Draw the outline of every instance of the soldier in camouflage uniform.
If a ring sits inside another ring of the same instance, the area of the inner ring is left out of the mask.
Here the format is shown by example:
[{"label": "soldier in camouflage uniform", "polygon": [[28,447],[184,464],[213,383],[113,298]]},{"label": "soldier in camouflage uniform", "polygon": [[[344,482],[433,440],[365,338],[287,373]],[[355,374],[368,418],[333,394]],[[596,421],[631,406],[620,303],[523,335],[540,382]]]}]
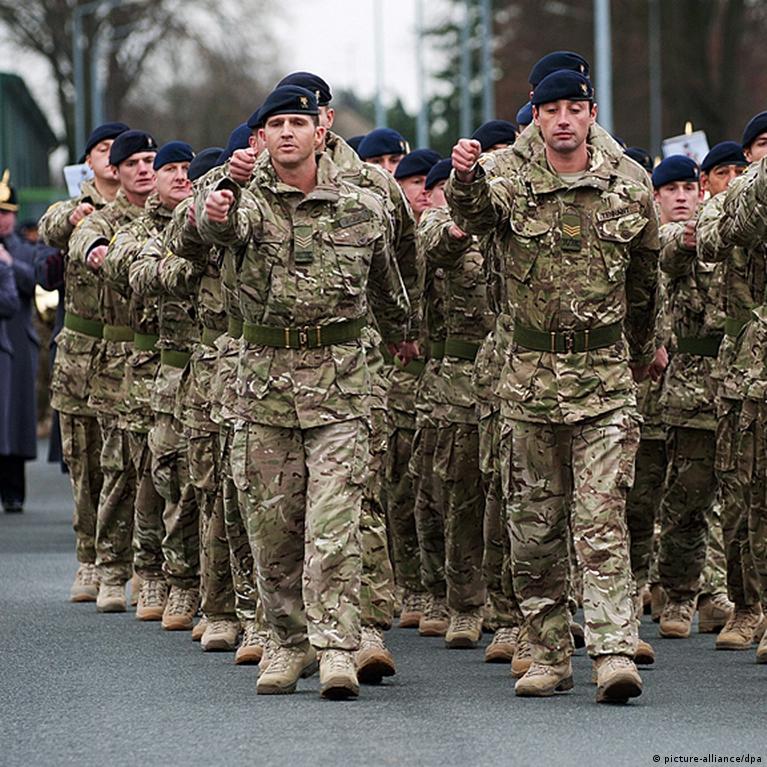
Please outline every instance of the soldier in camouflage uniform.
[{"label": "soldier in camouflage uniform", "polygon": [[[765,244],[767,240],[764,205],[766,184],[764,164],[767,153],[767,113],[759,113],[746,126],[742,142],[746,158],[753,164],[743,176],[731,182],[724,193],[714,198],[700,226],[699,240],[708,257],[726,258],[727,312],[728,345],[720,354],[725,367],[719,374],[720,416],[733,424],[738,410],[736,429],[727,428],[730,424],[720,419],[718,459],[721,468],[734,468],[737,480],[728,489],[736,493],[742,509],[744,499],[747,510],[738,521],[725,496],[725,532],[727,536],[728,576],[732,569],[729,561],[736,543],[740,541],[741,564],[739,580],[736,571],[729,586],[735,586],[736,610],[717,638],[716,646],[720,649],[746,650],[761,639],[757,652],[758,662],[767,662],[767,643],[765,639],[764,600],[767,593],[767,513],[765,509],[765,479],[767,468],[764,458],[764,424],[767,420],[764,410],[765,352],[764,311],[765,289]],[[755,575],[748,566],[749,552],[753,561]],[[744,527],[749,541],[744,541]],[[742,596],[737,594],[738,587],[742,588]]]},{"label": "soldier in camouflage uniform", "polygon": [[580,73],[557,70],[537,85],[532,100],[544,147],[528,161],[511,149],[498,152],[495,170],[476,165],[482,148],[477,141],[462,139],[453,151],[454,176],[446,188],[453,219],[464,232],[492,237],[515,314],[514,340],[498,391],[513,435],[511,525],[514,584],[527,625],[534,662],[515,687],[517,695],[549,695],[572,687],[571,641],[567,604],[567,494],[572,485],[570,527],[582,572],[587,649],[596,662],[597,701],[623,701],[641,694],[642,684],[633,661],[637,640],[625,513],[625,498],[632,481],[639,430],[631,368],[638,379],[646,376],[652,359],[656,310],[658,241],[657,222],[646,174],[641,184],[619,172],[621,162],[587,142],[596,114],[590,81]]},{"label": "soldier in camouflage uniform", "polygon": [[69,471],[74,501],[73,525],[76,539],[76,552],[79,565],[70,593],[71,602],[96,601],[97,591],[95,538],[98,502],[102,481],[99,460],[101,437],[95,412],[88,405],[90,383],[101,342],[102,328],[98,310],[98,277],[81,261],[68,256],[70,239],[77,226],[89,215],[114,200],[119,188],[116,168],[108,163],[112,141],[129,127],[121,123],[107,123],[96,128],[86,141],[85,160],[94,173],[94,179],[83,182],[80,196],[52,205],[39,221],[40,238],[46,243],[63,251],[65,255],[65,305],[64,326],[56,339],[57,351],[51,382],[51,406],[60,413],[63,457]]},{"label": "soldier in camouflage uniform", "polygon": [[[125,611],[126,607],[124,587],[132,572],[132,541],[136,476],[131,459],[127,432],[119,423],[119,408],[126,398],[125,373],[127,362],[132,350],[133,331],[129,324],[130,314],[128,301],[101,279],[99,293],[100,319],[103,323],[103,342],[91,384],[89,405],[97,412],[102,439],[101,468],[104,478],[99,501],[96,536],[97,572],[100,583],[97,608],[101,612]],[[149,134],[132,130],[119,134],[110,148],[110,163],[117,167],[121,188],[113,202],[88,217],[77,227],[70,241],[70,254],[95,271],[100,272],[110,242],[116,231],[142,215],[147,198],[154,190],[156,178],[152,166],[157,145]]]},{"label": "soldier in camouflage uniform", "polygon": [[200,234],[216,244],[239,247],[239,301],[244,323],[237,384],[239,421],[232,445],[233,474],[239,490],[246,495],[248,527],[265,614],[278,645],[257,685],[258,693],[292,692],[299,677],[315,669],[315,649],[321,649],[321,693],[326,697],[355,697],[358,693],[353,653],[359,645],[359,517],[369,461],[367,424],[371,386],[362,334],[368,320],[368,288],[377,320],[384,337],[405,337],[408,305],[396,266],[388,257],[389,222],[379,198],[342,180],[327,154],[314,155],[324,136],[315,94],[297,86],[284,85],[269,95],[261,111],[270,161],[263,179],[243,191],[237,182],[226,177],[196,213]]},{"label": "soldier in camouflage uniform", "polygon": [[[661,402],[663,420],[667,427],[668,472],[660,512],[658,574],[668,600],[660,618],[659,635],[672,638],[689,637],[698,594],[701,590],[710,528],[713,524],[717,486],[714,469],[716,414],[715,395],[711,375],[722,338],[724,319],[718,309],[718,277],[715,263],[698,260],[695,239],[696,213],[702,197],[699,180],[699,168],[692,159],[682,156],[671,156],[655,168],[652,179],[661,220],[661,267],[667,279],[668,310],[673,338],[671,359],[666,375]],[[723,625],[732,610],[725,597],[721,604],[712,602]]]},{"label": "soldier in camouflage uniform", "polygon": [[147,438],[152,456],[152,474],[155,486],[164,500],[163,568],[170,590],[162,618],[164,630],[191,630],[199,604],[200,528],[198,492],[190,474],[189,444],[182,425],[175,416],[177,395],[194,346],[199,340],[199,329],[195,319],[193,303],[202,274],[186,261],[183,274],[176,274],[173,294],[163,282],[163,258],[174,251],[171,246],[174,234],[186,221],[186,206],[176,206],[172,219],[159,235],[148,241],[130,267],[129,278],[131,289],[138,295],[157,301],[160,360],[149,401],[156,418]]},{"label": "soldier in camouflage uniform", "polygon": [[190,145],[176,141],[161,146],[154,159],[153,167],[157,176],[157,190],[147,201],[144,214],[119,230],[110,245],[101,271],[105,282],[129,301],[131,326],[134,332],[133,347],[126,369],[127,397],[121,405],[119,425],[127,431],[130,456],[136,476],[134,528],[134,571],[142,578],[136,613],[138,620],[161,621],[169,589],[162,569],[163,563],[162,539],[164,535],[163,518],[164,501],[154,486],[151,469],[151,454],[148,444],[148,434],[154,423],[154,414],[150,405],[151,393],[160,362],[157,301],[132,292],[129,282],[130,267],[137,259],[147,241],[155,237],[169,224],[174,208],[191,193],[191,186],[186,175],[193,153]]},{"label": "soldier in camouflage uniform", "polygon": [[[193,311],[199,322],[200,343],[193,352],[178,393],[176,417],[183,425],[189,446],[189,467],[191,479],[197,489],[200,512],[200,581],[201,603],[205,627],[200,639],[203,650],[234,650],[240,631],[240,623],[235,610],[235,601],[230,552],[225,522],[219,424],[211,418],[211,391],[219,364],[219,351],[216,343],[227,327],[220,267],[223,255],[221,250],[201,242],[194,229],[176,224],[168,239],[169,251],[158,266],[159,278],[166,294],[186,296],[190,278],[199,273]],[[188,198],[179,208],[176,221],[186,221],[193,212],[192,199]],[[196,161],[190,168],[190,174],[199,178]],[[190,260],[198,267],[190,271]]]},{"label": "soldier in camouflage uniform", "polygon": [[480,344],[492,327],[494,318],[488,308],[484,261],[477,239],[466,234],[453,221],[444,204],[433,208],[423,218],[417,231],[427,265],[445,269],[445,308],[446,334],[444,357],[440,367],[440,388],[444,395],[443,401],[434,406],[434,417],[438,423],[434,459],[434,470],[441,483],[444,502],[445,552],[445,578],[447,586],[447,602],[452,617],[445,638],[447,647],[474,647],[481,637],[482,611],[485,601],[485,585],[482,577],[483,529],[485,494],[479,463],[479,435],[474,392],[471,381],[474,364]]}]

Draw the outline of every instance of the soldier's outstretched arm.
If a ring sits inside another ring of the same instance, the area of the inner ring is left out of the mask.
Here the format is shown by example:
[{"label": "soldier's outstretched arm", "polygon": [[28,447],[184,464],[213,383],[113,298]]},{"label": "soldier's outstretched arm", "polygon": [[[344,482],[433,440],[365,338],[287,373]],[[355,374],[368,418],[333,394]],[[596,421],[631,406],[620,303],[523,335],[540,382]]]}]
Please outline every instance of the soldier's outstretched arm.
[{"label": "soldier's outstretched arm", "polygon": [[204,242],[215,245],[234,247],[248,242],[259,227],[261,219],[260,210],[252,192],[243,188],[232,179],[224,178],[205,197],[199,196],[195,204],[195,211],[197,228],[201,238]]},{"label": "soldier's outstretched arm", "polygon": [[642,368],[648,366],[653,360],[655,349],[655,338],[658,308],[659,256],[660,247],[658,219],[651,199],[648,194],[643,213],[648,220],[646,225],[633,241],[630,252],[630,259],[626,275],[626,303],[627,309],[624,325],[629,347],[630,361],[633,367]]},{"label": "soldier's outstretched arm", "polygon": [[69,253],[71,258],[78,258],[84,263],[88,264],[88,256],[93,249],[101,245],[108,245],[111,238],[111,231],[109,223],[101,211],[97,211],[83,220],[76,228],[72,234],[69,244]]},{"label": "soldier's outstretched arm", "polygon": [[129,274],[130,265],[137,259],[143,244],[142,230],[138,230],[134,221],[118,229],[108,247],[100,272],[108,285],[125,297],[129,297],[130,293]]},{"label": "soldier's outstretched arm", "polygon": [[129,282],[131,289],[141,296],[158,296],[163,293],[164,289],[159,277],[159,264],[167,249],[167,227],[163,231],[146,241],[135,259],[131,264],[129,270]]},{"label": "soldier's outstretched arm", "polygon": [[418,232],[419,247],[425,255],[425,259],[430,266],[452,269],[460,263],[462,255],[469,249],[472,243],[472,238],[460,229],[452,220],[448,211],[443,209],[433,209],[426,212],[419,223]]},{"label": "soldier's outstretched arm", "polygon": [[660,229],[661,252],[660,257],[660,265],[663,272],[671,279],[678,279],[691,273],[697,257],[697,247],[689,247],[690,243],[685,236],[688,222],[675,222],[662,225]]},{"label": "soldier's outstretched arm", "polygon": [[761,244],[767,239],[767,156],[754,165],[742,176],[732,181],[724,195],[723,206],[724,214],[720,221],[720,235],[723,243],[727,246],[737,245],[747,248],[752,248]]},{"label": "soldier's outstretched arm", "polygon": [[722,237],[721,223],[724,215],[724,203],[725,195],[721,193],[706,201],[698,217],[698,223],[696,232],[697,240],[697,250],[700,259],[707,262],[716,262],[726,260],[732,246],[725,243]]},{"label": "soldier's outstretched arm", "polygon": [[510,180],[500,176],[495,177],[487,174],[479,163],[475,168],[471,181],[461,181],[454,170],[445,188],[445,192],[452,218],[461,230],[470,234],[485,236],[508,224],[510,216],[513,191]]},{"label": "soldier's outstretched arm", "polygon": [[47,244],[62,249],[66,249],[70,238],[75,229],[75,225],[70,221],[70,217],[80,203],[79,197],[73,199],[56,202],[49,207],[39,221],[38,228],[41,240]]}]

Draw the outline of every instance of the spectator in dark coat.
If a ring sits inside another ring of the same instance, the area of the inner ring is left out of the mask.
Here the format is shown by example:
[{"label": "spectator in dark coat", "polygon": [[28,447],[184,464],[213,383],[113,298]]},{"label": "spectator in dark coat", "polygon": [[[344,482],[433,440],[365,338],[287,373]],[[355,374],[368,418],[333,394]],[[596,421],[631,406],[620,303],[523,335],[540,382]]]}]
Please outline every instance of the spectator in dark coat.
[{"label": "spectator in dark coat", "polygon": [[23,241],[15,232],[17,204],[15,192],[8,182],[7,170],[0,181],[0,249],[5,263],[10,260],[20,307],[10,318],[1,320],[0,338],[3,334],[9,340],[10,354],[4,353],[0,356],[0,397],[3,401],[3,408],[0,412],[0,500],[6,512],[22,512],[25,495],[25,461],[36,458],[36,417],[35,386],[39,341],[32,324],[32,305],[35,289],[35,246]]}]

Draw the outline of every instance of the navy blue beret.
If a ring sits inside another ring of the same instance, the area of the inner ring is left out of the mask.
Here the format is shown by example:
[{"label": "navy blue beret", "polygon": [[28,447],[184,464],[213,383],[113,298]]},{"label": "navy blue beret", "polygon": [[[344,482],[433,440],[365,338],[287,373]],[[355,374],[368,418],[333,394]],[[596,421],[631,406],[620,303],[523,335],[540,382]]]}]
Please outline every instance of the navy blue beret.
[{"label": "navy blue beret", "polygon": [[481,125],[472,135],[472,138],[480,142],[483,151],[487,151],[491,147],[498,144],[513,144],[516,138],[516,125],[506,120],[491,120]]},{"label": "navy blue beret", "polygon": [[707,173],[719,165],[747,165],[748,161],[746,159],[741,146],[736,141],[725,141],[717,144],[709,151],[701,163],[700,170]]},{"label": "navy blue beret", "polygon": [[153,164],[154,170],[158,170],[165,165],[173,163],[191,162],[194,158],[194,152],[192,148],[188,143],[180,141],[172,141],[165,144],[159,148],[155,156]]},{"label": "navy blue beret", "polygon": [[744,149],[748,148],[753,141],[761,134],[767,131],[767,111],[758,114],[751,119],[745,128],[741,142]]},{"label": "navy blue beret", "polygon": [[525,127],[533,122],[532,106],[531,102],[528,101],[519,109],[516,115],[516,121],[519,126]]},{"label": "navy blue beret", "polygon": [[261,122],[265,124],[270,117],[287,114],[295,114],[311,116],[319,115],[317,99],[314,93],[297,85],[283,85],[276,88],[267,96],[258,113]]},{"label": "navy blue beret", "polygon": [[263,120],[261,117],[261,109],[259,106],[248,119],[246,123],[247,127],[252,130],[258,128],[263,127]]},{"label": "navy blue beret", "polygon": [[137,130],[128,130],[118,135],[115,139],[110,149],[109,160],[110,164],[117,166],[134,154],[144,152],[157,151],[157,144],[151,135],[145,132]]},{"label": "navy blue beret", "polygon": [[422,175],[426,176],[433,166],[440,161],[441,157],[436,151],[426,148],[421,148],[413,151],[408,154],[400,161],[394,173],[395,179],[400,180],[411,176]]},{"label": "navy blue beret", "polygon": [[113,139],[120,135],[120,134],[129,130],[129,126],[121,122],[109,122],[98,126],[92,131],[87,140],[83,154],[80,160],[81,164],[93,148],[103,141]]},{"label": "navy blue beret", "polygon": [[663,160],[653,171],[652,176],[652,183],[654,188],[658,189],[664,185],[678,181],[688,181],[695,182],[699,181],[699,169],[695,161],[684,155],[673,155]]},{"label": "navy blue beret", "polygon": [[389,154],[407,154],[409,150],[408,144],[404,137],[395,130],[388,128],[377,128],[367,134],[361,142],[358,148],[358,154],[364,160],[373,157]]},{"label": "navy blue beret", "polygon": [[593,88],[589,79],[583,74],[570,70],[559,70],[547,75],[541,80],[534,90],[531,100],[533,107],[563,99],[570,100],[592,100],[594,96]]},{"label": "navy blue beret", "polygon": [[425,188],[428,190],[432,189],[438,183],[448,179],[452,168],[452,163],[451,158],[445,158],[436,163],[431,169],[426,177]]},{"label": "navy blue beret", "polygon": [[346,142],[354,151],[358,153],[359,146],[365,137],[365,133],[360,135],[354,136],[346,140]]},{"label": "navy blue beret", "polygon": [[327,106],[332,98],[330,88],[326,81],[317,75],[309,72],[299,71],[288,75],[279,82],[277,86],[290,85],[295,85],[306,89],[314,93],[319,106]]},{"label": "navy blue beret", "polygon": [[226,148],[222,152],[219,159],[219,163],[222,164],[228,160],[237,149],[243,149],[248,147],[251,134],[251,130],[246,122],[236,127],[231,133],[228,140]]},{"label": "navy blue beret", "polygon": [[197,153],[188,168],[187,174],[190,181],[195,181],[204,175],[213,168],[221,164],[218,159],[224,150],[220,147],[208,147]]},{"label": "navy blue beret", "polygon": [[529,74],[528,81],[534,90],[542,80],[550,74],[559,70],[568,70],[577,72],[587,77],[589,76],[590,70],[588,62],[581,56],[575,52],[567,51],[555,51],[544,56],[534,65]]},{"label": "navy blue beret", "polygon": [[647,150],[639,147],[629,147],[625,149],[625,154],[642,166],[648,173],[652,173],[653,169],[653,159]]}]

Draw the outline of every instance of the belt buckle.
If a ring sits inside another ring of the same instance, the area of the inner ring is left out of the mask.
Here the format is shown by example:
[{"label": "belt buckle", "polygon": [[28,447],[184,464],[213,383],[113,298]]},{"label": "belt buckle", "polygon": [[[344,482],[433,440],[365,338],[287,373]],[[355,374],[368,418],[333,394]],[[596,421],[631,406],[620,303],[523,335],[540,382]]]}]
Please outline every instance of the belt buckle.
[{"label": "belt buckle", "polygon": [[308,348],[309,342],[309,332],[310,328],[308,326],[304,326],[297,329],[298,344],[300,349]]},{"label": "belt buckle", "polygon": [[572,330],[562,332],[563,339],[564,353],[568,354],[572,354],[575,352],[575,348],[576,332]]}]

